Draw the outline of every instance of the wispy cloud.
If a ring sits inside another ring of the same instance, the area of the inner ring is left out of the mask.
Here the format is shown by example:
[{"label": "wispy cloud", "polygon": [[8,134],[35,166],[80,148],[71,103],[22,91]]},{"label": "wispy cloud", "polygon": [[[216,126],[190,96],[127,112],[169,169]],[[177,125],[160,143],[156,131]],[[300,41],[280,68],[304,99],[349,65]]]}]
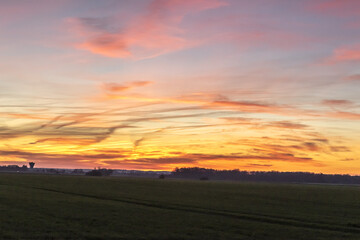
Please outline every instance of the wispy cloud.
[{"label": "wispy cloud", "polygon": [[322,104],[332,106],[346,106],[354,104],[352,102],[348,100],[336,99],[327,99],[322,101]]},{"label": "wispy cloud", "polygon": [[336,111],[338,112],[332,112],[328,113],[328,115],[329,117],[345,119],[354,120],[360,120],[360,113],[348,112],[340,111]]},{"label": "wispy cloud", "polygon": [[31,160],[47,167],[84,167],[105,166],[111,168],[159,169],[170,170],[177,166],[192,166],[221,168],[268,169],[290,171],[296,170],[358,173],[359,141],[355,130],[359,128],[360,112],[358,85],[360,79],[358,67],[360,60],[359,34],[360,4],[357,0],[282,1],[190,0],[92,1],[90,5],[86,0],[51,2],[30,0],[26,1],[1,1],[0,6],[0,72],[0,149],[3,162],[16,164]]},{"label": "wispy cloud", "polygon": [[311,10],[319,13],[333,15],[341,17],[358,16],[359,16],[360,12],[360,3],[356,0],[321,0],[319,1],[311,1],[308,5],[309,10]]},{"label": "wispy cloud", "polygon": [[360,74],[353,74],[355,75],[351,75],[344,77],[344,80],[349,81],[360,81]]},{"label": "wispy cloud", "polygon": [[258,129],[275,128],[294,129],[305,130],[309,128],[310,126],[308,125],[296,122],[286,121],[264,121],[260,119],[250,118],[226,117],[228,118],[222,118],[226,121],[232,123],[236,123],[242,125],[249,125],[249,127]]},{"label": "wispy cloud", "polygon": [[323,61],[327,64],[348,63],[354,62],[356,63],[360,61],[360,45],[354,45],[350,46],[346,46],[340,47],[334,50],[332,55]]},{"label": "wispy cloud", "polygon": [[238,160],[239,161],[246,165],[248,161],[252,161],[257,160],[270,162],[274,161],[275,162],[285,162],[308,163],[316,162],[311,158],[301,157],[297,157],[291,154],[274,153],[265,155],[244,155],[232,154],[230,155],[218,154],[179,153],[175,156],[162,157],[156,158],[148,158],[124,159],[120,161],[112,160],[104,160],[105,163],[117,166],[137,168],[141,168],[150,169],[154,167],[158,168],[165,167],[169,169],[175,168],[177,166],[184,166],[182,165],[192,166],[198,164],[205,166],[214,162],[221,162],[226,161],[233,162],[239,164]]},{"label": "wispy cloud", "polygon": [[110,92],[120,92],[129,90],[134,88],[148,85],[153,83],[150,81],[133,81],[135,82],[124,83],[126,84],[112,83],[103,83],[101,86],[105,91]]},{"label": "wispy cloud", "polygon": [[3,156],[10,156],[15,157],[29,161],[38,161],[42,164],[52,164],[55,160],[59,164],[67,163],[71,165],[73,161],[76,164],[82,161],[92,161],[92,165],[95,161],[100,163],[101,160],[114,159],[119,159],[125,156],[119,153],[115,154],[114,153],[108,154],[83,154],[79,153],[73,154],[49,153],[42,153],[22,151],[9,151],[1,150],[0,153]]},{"label": "wispy cloud", "polygon": [[114,58],[133,58],[137,59],[148,58],[190,47],[197,43],[183,35],[184,30],[179,25],[184,17],[189,13],[194,13],[227,5],[224,1],[216,0],[203,0],[185,1],[171,0],[167,1],[159,0],[153,0],[147,7],[145,13],[134,17],[126,22],[125,24],[114,31],[109,31],[103,19],[89,18],[84,19],[78,18],[68,19],[76,33],[86,39],[85,41],[76,45],[80,49],[86,50],[92,53]]},{"label": "wispy cloud", "polygon": [[336,112],[341,111],[348,110],[356,106],[357,105],[353,102],[348,100],[340,99],[326,99],[321,102],[323,106],[324,105],[327,106],[334,110]]}]

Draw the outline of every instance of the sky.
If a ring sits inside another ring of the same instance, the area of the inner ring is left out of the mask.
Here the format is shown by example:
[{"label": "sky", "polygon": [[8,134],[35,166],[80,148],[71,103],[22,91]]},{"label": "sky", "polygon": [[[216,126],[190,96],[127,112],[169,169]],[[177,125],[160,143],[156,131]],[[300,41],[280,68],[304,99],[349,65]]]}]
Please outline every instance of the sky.
[{"label": "sky", "polygon": [[36,163],[35,167],[70,168],[90,168],[97,167],[118,169],[171,170],[177,167],[199,167],[221,169],[236,169],[252,171],[300,171],[349,174],[360,174],[360,0],[303,0],[299,1],[273,0],[70,0],[47,1],[43,0],[0,0],[0,165]]}]

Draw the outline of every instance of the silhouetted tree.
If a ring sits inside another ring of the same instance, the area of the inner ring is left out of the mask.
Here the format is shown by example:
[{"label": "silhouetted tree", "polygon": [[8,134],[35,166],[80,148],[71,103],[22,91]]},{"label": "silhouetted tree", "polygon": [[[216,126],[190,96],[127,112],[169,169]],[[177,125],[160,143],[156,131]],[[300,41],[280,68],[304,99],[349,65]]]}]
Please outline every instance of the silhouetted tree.
[{"label": "silhouetted tree", "polygon": [[8,165],[6,166],[0,166],[0,171],[9,171],[16,172],[25,171],[27,170],[27,166],[25,165],[24,165],[21,167],[20,167],[17,165]]},{"label": "silhouetted tree", "polygon": [[90,176],[108,176],[112,174],[113,172],[113,170],[109,169],[107,169],[103,168],[105,169],[97,168],[99,169],[95,169],[86,173],[85,175]]},{"label": "silhouetted tree", "polygon": [[305,172],[287,172],[267,171],[269,172],[261,171],[240,171],[239,169],[229,170],[220,170],[200,168],[195,167],[193,168],[176,168],[168,177],[187,178],[198,179],[205,180],[205,178],[209,179],[220,180],[228,180],[251,181],[257,181],[278,182],[321,183],[330,183],[353,184],[360,184],[360,176],[355,176],[335,174],[320,174]]},{"label": "silhouetted tree", "polygon": [[81,169],[75,169],[71,172],[74,174],[82,174],[85,172]]}]

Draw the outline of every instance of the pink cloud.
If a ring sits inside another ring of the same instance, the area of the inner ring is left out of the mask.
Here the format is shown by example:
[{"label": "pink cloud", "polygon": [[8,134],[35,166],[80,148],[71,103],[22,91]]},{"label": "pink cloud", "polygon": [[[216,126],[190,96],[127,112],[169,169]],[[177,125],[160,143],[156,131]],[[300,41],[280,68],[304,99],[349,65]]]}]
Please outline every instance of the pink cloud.
[{"label": "pink cloud", "polygon": [[286,50],[295,48],[303,46],[306,46],[315,41],[309,37],[302,34],[295,33],[289,32],[283,30],[265,29],[261,29],[261,31],[257,31],[240,33],[230,33],[229,37],[228,37],[230,41],[237,45],[241,47],[262,46]]},{"label": "pink cloud", "polygon": [[341,111],[336,111],[338,112],[333,112],[328,114],[329,117],[339,118],[342,119],[359,120],[360,120],[360,113],[347,112]]},{"label": "pink cloud", "polygon": [[322,103],[323,105],[332,106],[337,106],[341,107],[342,106],[346,106],[353,105],[353,102],[349,101],[350,100],[336,99],[326,99],[328,100],[323,100]]},{"label": "pink cloud", "polygon": [[[70,19],[70,23],[77,34],[86,39],[83,42],[76,44],[76,47],[93,53],[108,57],[119,58],[132,58],[139,59],[148,58],[175,51],[196,45],[196,41],[191,40],[184,36],[184,30],[178,27],[185,15],[192,13],[228,5],[224,2],[219,0],[195,0],[191,1],[169,0],[154,0],[149,5],[145,14],[137,16],[127,22],[122,28],[112,32],[105,28],[93,28],[80,19]],[[101,19],[91,19],[93,23],[97,21],[101,21]]]},{"label": "pink cloud", "polygon": [[214,101],[208,104],[209,107],[213,107],[218,108],[216,107],[234,109],[239,111],[255,113],[261,113],[280,114],[280,115],[284,114],[286,115],[289,110],[295,110],[288,107],[290,106],[283,106],[275,104],[258,102],[250,101],[241,101],[221,100],[217,100],[219,101]]},{"label": "pink cloud", "polygon": [[359,16],[360,14],[360,1],[356,0],[324,0],[322,1],[311,1],[308,8],[313,11],[323,14],[330,14],[332,15],[345,17],[350,16]]},{"label": "pink cloud", "polygon": [[61,8],[71,1],[67,0],[51,1],[43,0],[39,0],[35,1],[20,1],[1,1],[0,14],[0,26],[11,24],[18,21],[25,21],[30,18],[34,16],[38,16],[45,13],[49,14],[49,12],[57,10]]},{"label": "pink cloud", "polygon": [[353,45],[355,46],[346,47],[342,47],[335,49],[332,55],[332,56],[327,59],[325,59],[325,63],[329,64],[333,64],[345,62],[359,62],[360,60],[360,45]]},{"label": "pink cloud", "polygon": [[353,74],[355,75],[350,75],[345,77],[344,80],[349,81],[360,81],[360,74]]},{"label": "pink cloud", "polygon": [[110,92],[120,92],[129,90],[134,88],[148,85],[152,83],[151,81],[133,81],[135,82],[125,83],[127,84],[109,83],[105,83],[101,86],[105,91]]}]

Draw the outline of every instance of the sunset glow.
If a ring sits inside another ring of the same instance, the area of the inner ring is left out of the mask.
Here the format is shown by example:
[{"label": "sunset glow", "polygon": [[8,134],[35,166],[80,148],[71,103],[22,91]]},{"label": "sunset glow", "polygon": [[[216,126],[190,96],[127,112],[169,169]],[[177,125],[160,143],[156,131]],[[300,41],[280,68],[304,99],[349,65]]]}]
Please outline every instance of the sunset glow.
[{"label": "sunset glow", "polygon": [[15,164],[22,165],[34,160],[37,167],[72,168],[87,168],[100,167],[122,169],[171,170],[177,167],[202,167],[220,169],[237,169],[253,171],[299,171],[360,174],[360,0],[309,0],[297,1],[275,0],[181,0],[25,1],[0,1],[0,156],[0,165]]}]

